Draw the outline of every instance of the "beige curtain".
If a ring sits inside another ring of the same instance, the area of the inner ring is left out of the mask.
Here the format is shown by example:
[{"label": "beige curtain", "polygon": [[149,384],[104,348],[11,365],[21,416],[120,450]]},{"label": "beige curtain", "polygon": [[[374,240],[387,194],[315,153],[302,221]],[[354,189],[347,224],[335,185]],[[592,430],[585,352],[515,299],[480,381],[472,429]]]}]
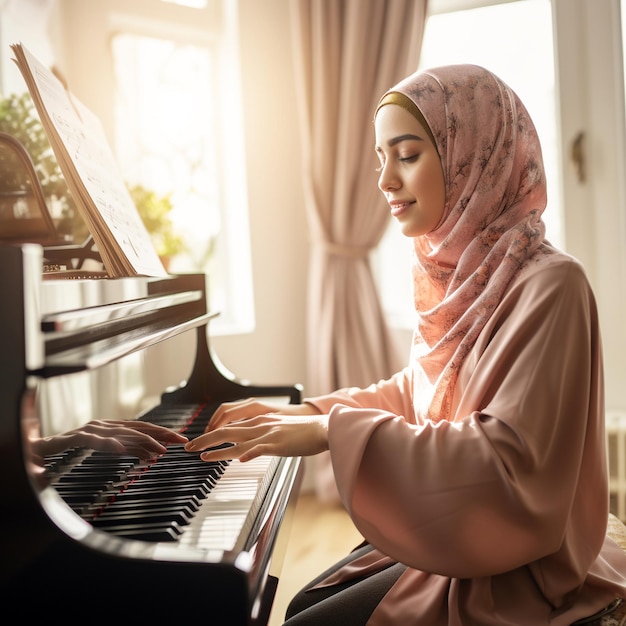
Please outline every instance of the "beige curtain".
[{"label": "beige curtain", "polygon": [[[294,61],[303,150],[305,196],[311,243],[310,271],[308,289],[307,383],[306,396],[323,394],[345,386],[363,386],[389,376],[405,363],[406,357],[394,354],[381,308],[368,257],[379,242],[388,224],[389,210],[376,185],[377,159],[374,152],[373,113],[377,101],[386,90],[417,68],[426,16],[427,0],[292,0]],[[322,499],[336,499],[336,492],[327,454],[316,465],[316,490]]]}]

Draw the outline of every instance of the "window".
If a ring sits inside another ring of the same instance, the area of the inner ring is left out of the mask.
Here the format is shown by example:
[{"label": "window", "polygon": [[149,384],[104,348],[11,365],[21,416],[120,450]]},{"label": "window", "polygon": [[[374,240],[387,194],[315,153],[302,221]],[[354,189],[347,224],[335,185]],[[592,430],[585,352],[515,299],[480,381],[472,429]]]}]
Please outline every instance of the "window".
[{"label": "window", "polygon": [[20,40],[46,65],[59,65],[70,80],[70,88],[100,119],[128,185],[140,185],[159,194],[171,194],[173,224],[184,236],[190,252],[174,259],[169,271],[206,273],[210,306],[221,314],[211,323],[212,335],[249,332],[254,327],[254,311],[242,115],[239,67],[238,8],[237,0],[146,0],[137,3],[124,0],[54,1],[30,0],[21,2],[0,3],[0,38],[7,47],[0,56],[0,89],[6,94],[23,92],[24,81],[12,60],[8,44]]},{"label": "window", "polygon": [[129,184],[140,184],[162,196],[170,194],[173,206],[172,220],[186,243],[185,253],[173,259],[172,271],[205,267],[214,247],[220,228],[218,158],[216,131],[213,122],[217,114],[212,97],[215,71],[215,58],[211,47],[178,43],[174,41],[120,32],[111,39],[116,81],[116,136],[117,156]]},{"label": "window", "polygon": [[77,16],[81,21],[81,30],[101,38],[109,56],[112,84],[105,73],[99,76],[99,81],[111,102],[104,108],[115,112],[107,130],[114,139],[114,150],[125,179],[131,187],[138,185],[160,196],[169,196],[173,208],[170,215],[176,234],[182,236],[186,250],[170,259],[169,272],[205,272],[210,308],[221,313],[210,325],[213,334],[250,332],[254,324],[251,259],[249,238],[242,113],[241,108],[237,26],[237,3],[231,0],[176,0],[129,3],[119,0],[92,0],[98,22],[89,11]]},{"label": "window", "polygon": [[[555,80],[554,76],[551,8],[550,0],[518,0],[506,2],[490,0],[459,0],[455,3],[438,0],[431,0],[420,59],[420,68],[457,63],[474,63],[484,66],[498,75],[516,91],[528,108],[540,135],[548,181],[548,208],[544,215],[548,236],[556,245],[562,245],[562,226],[556,130]],[[391,326],[413,328],[413,321],[409,311],[413,311],[410,275],[398,272],[397,268],[408,267],[407,259],[410,252],[410,241],[403,236],[392,219],[379,250],[375,266],[383,280],[379,280],[380,294]],[[532,45],[528,45],[528,33],[532,33]]]}]

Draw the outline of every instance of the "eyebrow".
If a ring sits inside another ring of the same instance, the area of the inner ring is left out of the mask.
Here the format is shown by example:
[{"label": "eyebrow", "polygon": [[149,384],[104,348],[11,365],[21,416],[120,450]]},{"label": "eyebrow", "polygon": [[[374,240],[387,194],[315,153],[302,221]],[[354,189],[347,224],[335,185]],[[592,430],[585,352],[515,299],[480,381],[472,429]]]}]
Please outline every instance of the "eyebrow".
[{"label": "eyebrow", "polygon": [[388,146],[392,147],[403,141],[410,140],[425,141],[422,137],[412,134],[404,134],[393,138],[388,141]]},{"label": "eyebrow", "polygon": [[[404,141],[411,140],[420,141],[424,141],[423,137],[413,134],[408,133],[391,138],[387,143],[388,147],[392,147]],[[378,151],[381,149],[378,145],[374,148]]]}]

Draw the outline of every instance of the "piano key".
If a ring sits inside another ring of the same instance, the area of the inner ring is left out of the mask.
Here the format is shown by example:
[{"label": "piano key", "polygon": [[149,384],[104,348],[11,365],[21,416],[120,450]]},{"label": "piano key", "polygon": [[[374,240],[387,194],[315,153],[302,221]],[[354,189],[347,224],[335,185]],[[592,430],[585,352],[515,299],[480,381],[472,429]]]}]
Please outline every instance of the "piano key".
[{"label": "piano key", "polygon": [[[150,532],[150,540],[181,541],[181,545],[198,545],[225,550],[232,549],[249,517],[251,507],[263,492],[263,478],[272,462],[266,456],[246,463],[224,461],[207,463],[184,449],[184,444],[169,445],[165,453],[149,460],[142,460],[126,455],[116,455],[100,452],[87,454],[74,451],[65,459],[64,464],[77,463],[63,477],[55,480],[63,497],[76,500],[72,507],[94,526],[119,536],[139,538]],[[145,419],[163,425],[180,427],[183,422],[189,438],[193,433],[202,434],[208,419],[203,413],[188,408],[168,415],[166,410],[162,415],[149,414]],[[77,491],[94,491],[91,500],[76,496]],[[155,530],[156,517],[160,522]],[[188,516],[191,508],[194,515]],[[191,530],[182,530],[191,525]]]},{"label": "piano key", "polygon": [[160,524],[150,525],[152,524],[145,524],[141,526],[130,525],[132,526],[122,525],[116,527],[108,527],[105,532],[110,532],[120,537],[136,539],[144,541],[157,542],[172,542],[177,540],[180,534],[180,529],[170,525],[164,526]]},{"label": "piano key", "polygon": [[184,512],[180,509],[170,507],[151,510],[143,510],[139,519],[134,512],[107,512],[97,516],[89,521],[93,526],[98,528],[119,526],[125,524],[130,526],[134,525],[141,526],[147,523],[162,523],[165,525],[170,525],[177,524],[181,527],[188,524],[193,516]]},{"label": "piano key", "polygon": [[233,549],[242,532],[247,520],[258,513],[259,498],[263,499],[267,486],[263,482],[277,462],[276,457],[258,457],[245,463],[234,461],[230,463],[215,487],[202,502],[200,510],[184,530],[179,540],[180,545],[191,545],[227,551]]},{"label": "piano key", "polygon": [[115,495],[115,500],[135,498],[152,499],[161,497],[167,493],[175,495],[194,495],[201,499],[204,498],[209,491],[209,489],[201,485],[188,485],[183,487],[177,486],[170,487],[166,486],[158,486],[146,489],[128,489]]}]

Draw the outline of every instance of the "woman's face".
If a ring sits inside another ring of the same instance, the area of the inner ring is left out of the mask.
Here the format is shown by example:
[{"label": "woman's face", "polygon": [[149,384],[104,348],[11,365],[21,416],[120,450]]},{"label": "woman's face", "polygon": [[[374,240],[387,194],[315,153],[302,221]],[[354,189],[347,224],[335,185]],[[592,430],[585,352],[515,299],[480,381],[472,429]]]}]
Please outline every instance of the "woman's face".
[{"label": "woman's face", "polygon": [[376,144],[375,149],[381,164],[378,186],[385,196],[390,206],[392,216],[398,220],[403,234],[408,237],[415,237],[429,233],[438,225],[443,216],[445,201],[445,188],[443,172],[437,150],[423,127],[413,115],[399,105],[387,104],[378,111],[375,121]]}]

